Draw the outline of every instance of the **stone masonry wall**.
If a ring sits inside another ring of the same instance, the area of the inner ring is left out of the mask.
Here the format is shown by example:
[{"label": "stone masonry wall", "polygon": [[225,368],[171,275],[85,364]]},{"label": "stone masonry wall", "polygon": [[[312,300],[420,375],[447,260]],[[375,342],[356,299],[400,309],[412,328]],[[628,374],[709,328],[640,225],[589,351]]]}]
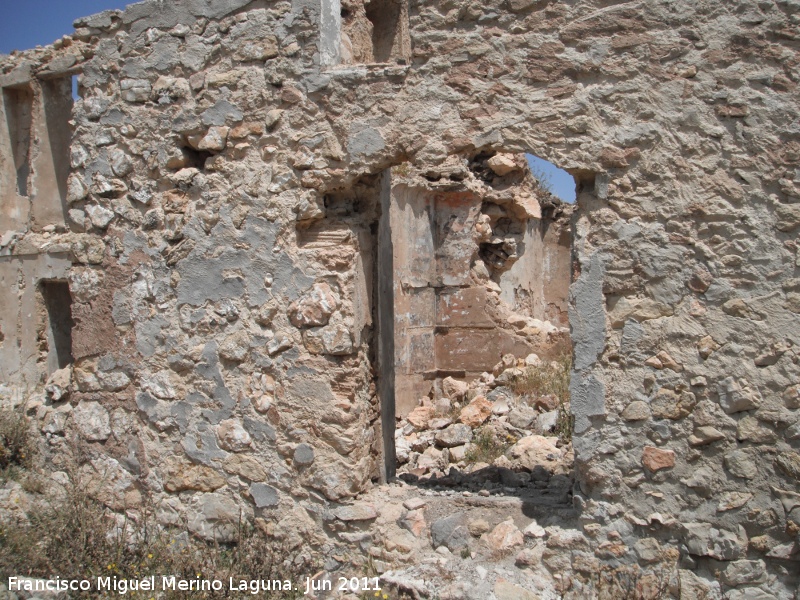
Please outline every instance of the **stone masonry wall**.
[{"label": "stone masonry wall", "polygon": [[[410,40],[382,64],[354,64],[374,57],[360,5],[348,7],[363,29],[358,34],[335,0],[147,2],[81,19],[74,35],[54,45],[0,58],[0,87],[9,88],[80,71],[81,98],[75,102],[66,197],[69,220],[47,230],[18,211],[24,199],[8,214],[5,197],[19,174],[3,167],[3,261],[39,260],[24,285],[3,286],[3,385],[8,398],[24,399],[41,422],[53,468],[64,468],[70,435],[78,434],[91,450],[82,471],[105,484],[96,491],[114,509],[135,508],[145,489],[155,496],[164,525],[184,522],[198,536],[227,539],[226,517],[255,514],[322,546],[322,513],[367,488],[383,469],[372,303],[381,185],[390,168],[408,161],[433,181],[449,176],[449,156],[531,152],[571,171],[579,183],[569,313],[575,361],[571,389],[578,488],[574,498],[587,528],[613,528],[628,546],[644,536],[677,546],[682,567],[722,581],[725,589],[754,585],[786,598],[797,586],[800,537],[800,325],[800,257],[796,237],[800,221],[800,139],[797,86],[799,5],[795,0],[638,2],[502,0],[426,2],[411,0],[398,11]],[[27,289],[47,277],[69,280],[74,321],[72,377],[43,387],[49,372],[7,368],[8,347],[31,347],[32,327],[9,328]],[[46,262],[68,254],[70,267]]]}]

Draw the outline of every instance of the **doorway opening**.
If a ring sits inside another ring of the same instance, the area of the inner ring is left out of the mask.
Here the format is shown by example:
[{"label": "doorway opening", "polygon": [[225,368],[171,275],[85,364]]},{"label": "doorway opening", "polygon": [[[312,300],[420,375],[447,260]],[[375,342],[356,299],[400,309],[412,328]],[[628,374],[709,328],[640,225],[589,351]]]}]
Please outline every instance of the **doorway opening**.
[{"label": "doorway opening", "polygon": [[567,503],[572,487],[571,413],[568,405],[572,353],[567,306],[572,269],[572,230],[577,207],[553,194],[551,181],[539,181],[530,165],[532,155],[485,150],[466,156],[454,156],[434,169],[420,170],[406,164],[392,169],[388,215],[392,249],[394,424],[392,435],[396,474],[408,482],[519,494],[539,493]]}]

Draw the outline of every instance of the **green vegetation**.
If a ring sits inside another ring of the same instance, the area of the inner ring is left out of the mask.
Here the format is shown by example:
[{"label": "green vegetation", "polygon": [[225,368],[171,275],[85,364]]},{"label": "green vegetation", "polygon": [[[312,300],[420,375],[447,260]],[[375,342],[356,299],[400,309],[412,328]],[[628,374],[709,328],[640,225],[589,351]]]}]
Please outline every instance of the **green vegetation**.
[{"label": "green vegetation", "polygon": [[521,375],[512,382],[510,387],[516,394],[528,399],[530,404],[538,397],[550,395],[555,396],[558,400],[558,414],[556,426],[556,432],[561,440],[566,443],[571,442],[574,423],[574,417],[569,411],[570,393],[569,389],[572,364],[572,357],[571,350],[563,349],[554,361],[543,363],[537,366],[526,367]]},{"label": "green vegetation", "polygon": [[[303,597],[303,585],[298,574],[314,574],[320,567],[302,547],[294,547],[243,522],[239,524],[235,543],[219,544],[188,538],[185,534],[159,527],[154,518],[155,510],[150,504],[136,513],[136,518],[116,516],[99,502],[86,494],[79,483],[56,495],[37,499],[36,506],[28,511],[28,522],[0,523],[0,581],[12,575],[37,578],[88,579],[94,581],[98,577],[138,580],[154,575],[158,597],[167,600],[187,597],[205,599],[229,597],[228,579],[290,580],[301,588],[295,592],[279,591],[263,592],[257,597],[289,599]],[[163,575],[189,580],[221,580],[224,588],[219,591],[159,591]],[[128,591],[126,598],[152,598],[152,592]],[[76,597],[98,597],[98,590],[71,593]]]},{"label": "green vegetation", "polygon": [[29,421],[21,411],[8,409],[0,409],[0,478],[7,479],[15,470],[28,467],[32,464],[36,454],[36,447],[34,435],[31,431],[31,425]]},{"label": "green vegetation", "polygon": [[533,398],[548,395],[553,395],[557,397],[560,403],[569,403],[569,386],[572,363],[571,352],[563,351],[553,362],[544,362],[538,366],[525,367],[522,375],[518,377],[512,382],[510,387],[516,394]]},{"label": "green vegetation", "polygon": [[517,440],[513,438],[503,437],[499,437],[496,432],[486,425],[477,431],[465,456],[466,463],[476,463],[481,462],[492,464],[494,460],[504,454]]},{"label": "green vegetation", "polygon": [[555,192],[551,174],[537,166],[528,162],[531,174],[540,188],[544,191],[555,196]]}]

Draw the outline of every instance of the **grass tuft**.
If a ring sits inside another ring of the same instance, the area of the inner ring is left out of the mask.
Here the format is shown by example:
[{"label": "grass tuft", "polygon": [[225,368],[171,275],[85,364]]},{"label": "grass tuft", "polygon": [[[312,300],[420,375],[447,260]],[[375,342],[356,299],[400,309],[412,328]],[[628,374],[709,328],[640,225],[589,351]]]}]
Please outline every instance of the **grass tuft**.
[{"label": "grass tuft", "polygon": [[570,350],[564,349],[554,361],[535,366],[526,367],[521,375],[515,378],[510,385],[512,391],[525,398],[531,403],[540,396],[553,395],[558,399],[558,412],[555,431],[563,443],[571,443],[574,426],[574,416],[570,411],[570,393],[569,389],[572,366],[572,355]]},{"label": "grass tuft", "polygon": [[10,471],[20,468],[27,468],[31,466],[37,453],[36,443],[29,419],[21,411],[9,409],[0,409],[0,476],[4,478],[8,477]]},{"label": "grass tuft", "polygon": [[494,460],[502,455],[517,441],[512,438],[499,437],[495,431],[488,427],[481,427],[476,433],[472,440],[471,445],[465,454],[465,462],[473,464],[481,462],[492,464]]},{"label": "grass tuft", "polygon": [[[183,529],[167,529],[158,525],[153,517],[155,511],[149,503],[133,517],[116,515],[86,493],[80,484],[70,484],[64,493],[48,498],[29,511],[26,523],[4,523],[0,525],[0,581],[12,575],[47,579],[57,575],[64,579],[94,579],[99,576],[123,579],[140,579],[153,575],[159,583],[162,575],[172,575],[184,579],[222,580],[225,584],[222,591],[159,591],[158,597],[164,600],[183,598],[213,599],[225,597],[228,578],[251,580],[290,580],[301,588],[296,592],[264,592],[258,597],[289,599],[302,597],[301,574],[318,572],[319,564],[300,548],[294,549],[286,542],[266,535],[248,523],[240,522],[235,543],[220,544],[189,538]],[[96,597],[97,590],[77,593],[74,597]]]},{"label": "grass tuft", "polygon": [[561,403],[569,403],[569,387],[572,364],[571,352],[564,352],[558,356],[556,360],[536,366],[531,366],[523,368],[523,374],[515,378],[511,383],[510,388],[517,394],[534,398],[547,395],[555,395]]}]

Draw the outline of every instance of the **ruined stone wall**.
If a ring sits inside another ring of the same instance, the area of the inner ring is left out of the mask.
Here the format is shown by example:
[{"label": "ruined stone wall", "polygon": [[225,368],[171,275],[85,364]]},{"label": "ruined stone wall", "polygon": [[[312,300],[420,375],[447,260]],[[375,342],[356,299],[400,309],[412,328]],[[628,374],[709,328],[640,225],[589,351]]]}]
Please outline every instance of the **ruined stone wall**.
[{"label": "ruined stone wall", "polygon": [[[372,300],[380,183],[389,168],[409,161],[433,181],[448,176],[448,158],[483,152],[533,152],[574,173],[579,184],[569,316],[574,347],[572,402],[579,507],[586,524],[615,529],[628,546],[645,535],[678,545],[683,566],[708,575],[721,570],[725,585],[797,586],[800,469],[797,246],[794,238],[800,222],[797,56],[798,4],[789,0],[750,2],[408,2],[409,54],[379,65],[353,64],[371,57],[344,47],[339,2],[183,1],[142,3],[82,20],[72,42],[2,59],[2,87],[38,81],[37,70],[80,69],[83,96],[75,105],[67,194],[70,232],[42,232],[4,207],[4,254],[21,256],[67,250],[72,264],[74,388],[67,401],[35,395],[30,408],[41,418],[56,467],[69,432],[76,431],[90,444],[93,458],[83,468],[115,482],[101,490],[111,507],[133,506],[144,488],[157,496],[161,523],[187,522],[197,535],[225,537],[214,525],[243,508],[317,541],[326,504],[350,497],[379,476],[381,461]],[[5,385],[29,392],[42,389],[13,368]],[[3,314],[3,355],[29,332],[10,334]],[[327,219],[336,225],[315,238],[307,233]],[[17,292],[8,290],[1,306],[14,311]]]}]

